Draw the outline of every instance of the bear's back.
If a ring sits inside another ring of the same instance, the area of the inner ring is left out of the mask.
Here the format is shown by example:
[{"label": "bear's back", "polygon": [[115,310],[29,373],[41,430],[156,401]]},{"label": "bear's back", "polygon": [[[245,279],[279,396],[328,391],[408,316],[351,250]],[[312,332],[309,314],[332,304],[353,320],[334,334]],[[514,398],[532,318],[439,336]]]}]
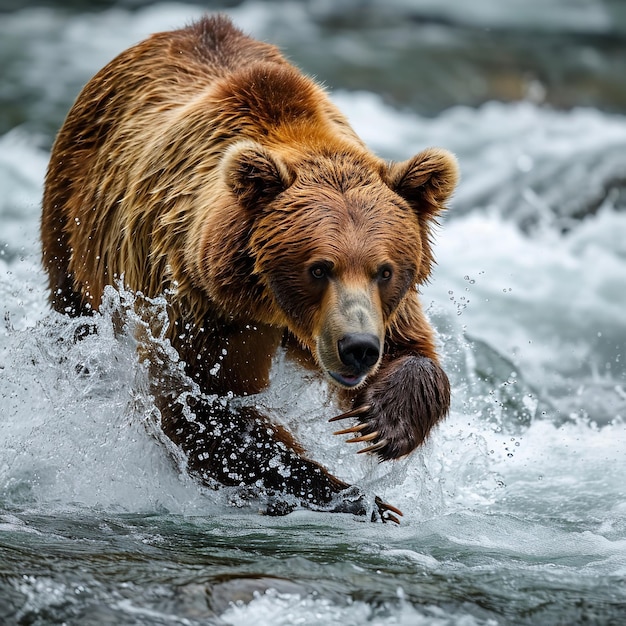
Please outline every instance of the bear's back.
[{"label": "bear's back", "polygon": [[188,27],[175,32],[177,37],[172,40],[173,45],[178,45],[181,53],[188,54],[190,58],[194,58],[205,70],[219,74],[223,72],[232,72],[244,66],[261,62],[287,64],[278,48],[272,45],[252,39],[231,23],[230,19],[220,15],[216,16],[206,16]]},{"label": "bear's back", "polygon": [[120,54],[92,78],[80,94],[56,139],[48,171],[43,203],[42,232],[44,264],[50,273],[51,303],[61,312],[69,307],[75,312],[98,307],[104,286],[123,276],[127,285],[152,296],[169,287],[171,267],[180,285],[186,281],[189,273],[183,269],[187,238],[194,229],[200,195],[207,206],[223,201],[228,193],[219,187],[219,162],[231,143],[243,140],[262,141],[284,154],[334,147],[340,153],[346,143],[363,151],[363,145],[321,87],[289,64],[275,46],[249,38],[223,16],[208,16],[181,30],[155,34]]}]

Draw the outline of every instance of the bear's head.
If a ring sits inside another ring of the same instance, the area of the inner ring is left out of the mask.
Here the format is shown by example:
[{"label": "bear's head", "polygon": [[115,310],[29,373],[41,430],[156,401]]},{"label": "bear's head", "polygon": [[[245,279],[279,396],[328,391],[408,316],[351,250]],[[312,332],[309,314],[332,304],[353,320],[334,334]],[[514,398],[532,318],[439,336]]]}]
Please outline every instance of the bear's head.
[{"label": "bear's head", "polygon": [[356,388],[379,367],[384,348],[385,335],[405,295],[428,278],[432,267],[431,233],[435,219],[454,189],[458,175],[456,161],[446,150],[429,149],[404,162],[388,164],[363,151],[319,151],[314,155],[293,161],[254,142],[245,141],[234,145],[225,156],[222,171],[248,225],[247,251],[254,276],[268,302],[266,323],[285,326],[314,356],[321,370],[337,385],[344,388]]}]

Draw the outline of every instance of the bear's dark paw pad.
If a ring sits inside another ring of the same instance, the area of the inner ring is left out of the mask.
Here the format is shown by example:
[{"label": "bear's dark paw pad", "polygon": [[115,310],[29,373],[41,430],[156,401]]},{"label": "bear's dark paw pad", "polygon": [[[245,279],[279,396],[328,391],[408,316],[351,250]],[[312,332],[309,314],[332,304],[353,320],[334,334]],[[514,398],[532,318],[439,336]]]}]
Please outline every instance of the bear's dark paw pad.
[{"label": "bear's dark paw pad", "polygon": [[376,496],[375,499],[375,504],[376,508],[372,511],[371,521],[375,522],[380,520],[383,523],[392,522],[399,525],[400,523],[398,516],[402,517],[403,513],[397,508],[383,501],[380,497]]}]

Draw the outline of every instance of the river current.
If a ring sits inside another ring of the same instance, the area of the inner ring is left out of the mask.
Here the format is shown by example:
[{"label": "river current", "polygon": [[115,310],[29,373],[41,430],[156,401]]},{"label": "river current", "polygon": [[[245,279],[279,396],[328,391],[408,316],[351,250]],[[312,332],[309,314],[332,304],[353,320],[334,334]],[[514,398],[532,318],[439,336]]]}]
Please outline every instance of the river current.
[{"label": "river current", "polygon": [[[0,143],[0,611],[0,624],[275,625],[308,624],[376,625],[622,624],[626,613],[626,116],[608,106],[557,108],[538,101],[536,84],[524,98],[447,106],[434,111],[375,89],[333,88],[332,96],[364,139],[380,155],[401,160],[431,144],[448,148],[458,155],[463,180],[436,237],[437,266],[423,295],[454,390],[451,414],[420,451],[399,462],[376,464],[333,435],[328,419],[337,413],[325,384],[276,357],[271,386],[257,401],[294,431],[311,455],[339,476],[381,496],[405,512],[401,525],[371,523],[351,516],[297,511],[281,519],[260,516],[254,502],[228,490],[206,491],[181,473],[159,438],[155,412],[131,332],[120,337],[113,332],[112,314],[132,301],[132,294],[110,290],[95,323],[99,331],[75,342],[80,323],[49,311],[38,236],[42,184],[52,138],[82,83],[115,54],[151,32],[179,26],[202,13],[198,5],[158,4],[138,9],[109,8],[93,13],[55,9],[19,9],[0,16],[0,51],[6,72]],[[245,30],[269,39],[292,20],[310,54],[320,10],[304,12],[302,3],[244,3],[228,10]],[[596,2],[579,2],[580,20],[601,33]],[[349,56],[355,45],[367,50],[367,29],[330,49]],[[439,30],[460,3],[444,2],[450,14],[427,2]],[[323,80],[324,47],[309,61]],[[299,39],[293,31],[283,39],[295,50]],[[576,30],[575,11],[565,21],[564,29]],[[509,26],[529,21],[516,2],[519,13]],[[328,4],[328,20],[340,21]]]}]

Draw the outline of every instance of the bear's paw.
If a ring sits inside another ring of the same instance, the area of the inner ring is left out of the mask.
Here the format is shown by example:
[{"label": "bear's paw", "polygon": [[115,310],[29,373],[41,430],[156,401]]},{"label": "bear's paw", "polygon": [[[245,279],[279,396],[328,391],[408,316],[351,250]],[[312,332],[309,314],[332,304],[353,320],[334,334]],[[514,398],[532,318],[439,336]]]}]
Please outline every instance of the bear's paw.
[{"label": "bear's paw", "polygon": [[331,419],[330,421],[358,418],[357,425],[333,433],[339,435],[349,434],[356,435],[347,443],[368,443],[367,447],[360,449],[358,453],[376,453],[381,461],[397,459],[408,454],[424,442],[431,430],[448,412],[450,400],[450,385],[447,376],[438,363],[431,359],[417,355],[407,355],[390,362],[380,370],[374,378],[355,399],[353,409]]}]

